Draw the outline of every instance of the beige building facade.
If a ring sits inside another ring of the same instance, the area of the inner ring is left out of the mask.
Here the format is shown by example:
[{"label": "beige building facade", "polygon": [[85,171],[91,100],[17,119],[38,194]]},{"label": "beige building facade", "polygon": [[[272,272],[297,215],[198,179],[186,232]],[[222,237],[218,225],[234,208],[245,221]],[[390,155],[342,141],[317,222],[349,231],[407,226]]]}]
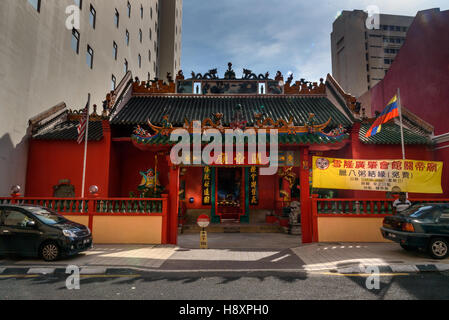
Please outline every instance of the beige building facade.
[{"label": "beige building facade", "polygon": [[333,23],[333,30],[331,34],[332,66],[332,70],[333,76],[346,92],[358,97],[382,80],[394,60],[396,55],[405,41],[408,29],[415,17],[382,14],[378,15],[378,24],[373,28],[367,28],[368,13],[361,10],[355,10],[353,11],[343,11]]},{"label": "beige building facade", "polygon": [[[182,0],[11,0],[1,0],[0,5],[0,88],[0,196],[8,195],[12,185],[20,185],[24,188],[25,181],[28,137],[27,131],[29,119],[57,104],[65,102],[68,108],[80,109],[85,106],[88,93],[91,93],[91,104],[97,104],[101,113],[101,106],[107,92],[116,87],[129,69],[134,76],[144,80],[158,78],[165,79],[166,69],[174,73],[180,68],[182,12]],[[73,17],[73,11],[66,12],[67,8],[74,5],[80,8],[80,22],[79,29],[68,28],[66,22]],[[161,2],[173,3],[176,9],[175,13],[166,17]],[[165,32],[165,25],[173,23],[177,25],[177,33]],[[170,64],[165,57],[172,57],[171,63],[175,68],[167,68]],[[177,45],[170,46],[165,43],[172,43]],[[160,66],[164,60],[164,68]]]}]

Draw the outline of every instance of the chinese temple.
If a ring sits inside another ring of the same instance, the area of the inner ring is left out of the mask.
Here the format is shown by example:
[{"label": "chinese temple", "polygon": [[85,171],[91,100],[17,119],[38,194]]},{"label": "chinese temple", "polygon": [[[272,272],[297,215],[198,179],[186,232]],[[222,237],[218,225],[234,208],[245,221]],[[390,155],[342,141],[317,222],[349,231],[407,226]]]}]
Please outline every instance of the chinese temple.
[{"label": "chinese temple", "polygon": [[[237,76],[230,62],[224,76],[220,78],[215,68],[204,74],[193,73],[188,78],[180,71],[174,80],[169,73],[167,82],[160,80],[140,81],[128,73],[116,89],[107,95],[101,111],[95,106],[89,122],[86,186],[97,185],[100,197],[117,198],[129,197],[157,198],[168,194],[168,217],[163,231],[167,236],[167,243],[176,243],[179,226],[187,227],[194,224],[199,215],[208,214],[213,224],[289,226],[283,210],[294,202],[301,205],[302,242],[316,241],[311,204],[313,196],[323,198],[385,198],[387,192],[380,190],[363,191],[341,190],[313,190],[311,184],[312,156],[319,156],[350,159],[402,159],[399,125],[394,120],[383,126],[381,133],[366,139],[365,134],[374,120],[367,117],[367,112],[355,98],[343,90],[330,75],[318,82],[294,81],[292,75],[286,78],[279,72],[272,78],[268,73],[256,74],[244,68],[242,76]],[[64,196],[81,197],[83,146],[77,143],[77,126],[82,112],[70,110],[63,106],[58,106],[29,122],[32,136],[30,143],[26,191],[26,197]],[[169,138],[175,129],[184,129],[192,133],[193,121],[200,121],[202,129],[214,129],[220,132],[230,129],[277,130],[279,147],[278,170],[274,175],[260,175],[258,161],[250,163],[249,158],[255,156],[246,151],[233,159],[211,165],[197,164],[173,164],[170,159],[170,151],[176,143]],[[433,127],[405,109],[404,116],[407,158],[421,160],[434,160],[431,137]]]}]

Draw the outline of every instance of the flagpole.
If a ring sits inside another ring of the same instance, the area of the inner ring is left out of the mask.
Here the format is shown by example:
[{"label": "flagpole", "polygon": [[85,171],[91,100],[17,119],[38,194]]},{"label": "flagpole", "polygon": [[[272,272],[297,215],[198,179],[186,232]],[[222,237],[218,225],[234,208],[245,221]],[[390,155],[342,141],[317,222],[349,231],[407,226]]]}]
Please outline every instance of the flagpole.
[{"label": "flagpole", "polygon": [[405,153],[404,134],[403,126],[402,109],[400,97],[400,90],[398,87],[397,92],[398,105],[400,121],[401,137],[402,152],[403,160],[406,160]]},{"label": "flagpole", "polygon": [[[90,97],[90,93],[88,94],[87,111],[87,119],[85,137],[84,156],[83,168],[82,187],[82,191],[81,196],[84,200],[85,192],[85,182],[86,174],[87,154],[88,137],[89,125],[89,117]],[[84,210],[84,206],[83,204],[83,208]]]}]

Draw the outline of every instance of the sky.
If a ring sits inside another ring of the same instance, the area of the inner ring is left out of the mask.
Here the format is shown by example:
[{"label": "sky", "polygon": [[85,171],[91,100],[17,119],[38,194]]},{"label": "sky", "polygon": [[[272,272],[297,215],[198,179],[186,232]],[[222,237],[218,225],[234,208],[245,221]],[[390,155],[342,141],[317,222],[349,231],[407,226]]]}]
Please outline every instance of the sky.
[{"label": "sky", "polygon": [[380,13],[415,16],[418,11],[432,8],[449,9],[449,0],[367,0],[250,0],[183,0],[182,56],[180,61],[185,76],[190,76],[192,71],[203,74],[211,69],[218,68],[218,73],[221,78],[227,69],[227,63],[232,61],[237,77],[241,77],[243,68],[249,69],[258,74],[269,72],[272,79],[279,69],[285,76],[292,72],[296,81],[302,78],[315,82],[332,72],[331,60],[330,37],[333,22],[341,11],[358,9],[365,10],[370,5],[375,5],[380,8]]}]

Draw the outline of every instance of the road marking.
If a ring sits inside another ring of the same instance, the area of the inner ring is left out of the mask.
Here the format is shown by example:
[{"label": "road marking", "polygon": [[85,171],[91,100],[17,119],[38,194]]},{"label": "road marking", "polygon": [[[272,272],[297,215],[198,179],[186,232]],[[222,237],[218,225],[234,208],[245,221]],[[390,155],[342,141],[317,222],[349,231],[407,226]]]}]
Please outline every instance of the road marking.
[{"label": "road marking", "polygon": [[94,274],[91,274],[87,275],[80,275],[80,278],[137,278],[142,276],[137,274],[133,275],[113,275],[97,274],[99,275]]},{"label": "road marking", "polygon": [[30,268],[27,273],[28,274],[45,274],[43,275],[52,274],[55,272],[56,268]]},{"label": "road marking", "polygon": [[435,268],[436,267],[438,271],[442,272],[445,271],[449,271],[449,264],[435,264]]},{"label": "road marking", "polygon": [[286,258],[292,255],[288,254],[286,255],[285,255],[279,258],[273,260],[270,262],[277,262]]},{"label": "road marking", "polygon": [[411,274],[407,273],[391,273],[367,274],[362,273],[358,274],[345,274],[326,272],[311,272],[308,274],[321,275],[337,276],[344,277],[372,277],[373,275],[389,277],[400,276],[408,276]]},{"label": "road marking", "polygon": [[390,265],[390,267],[394,273],[406,272],[410,273],[411,272],[419,272],[419,270],[416,266],[410,265]]},{"label": "road marking", "polygon": [[0,275],[1,280],[2,279],[9,278],[36,278],[40,276],[38,275],[25,275],[21,274],[23,275]]},{"label": "road marking", "polygon": [[7,268],[0,268],[0,274],[4,272],[6,269]]}]

